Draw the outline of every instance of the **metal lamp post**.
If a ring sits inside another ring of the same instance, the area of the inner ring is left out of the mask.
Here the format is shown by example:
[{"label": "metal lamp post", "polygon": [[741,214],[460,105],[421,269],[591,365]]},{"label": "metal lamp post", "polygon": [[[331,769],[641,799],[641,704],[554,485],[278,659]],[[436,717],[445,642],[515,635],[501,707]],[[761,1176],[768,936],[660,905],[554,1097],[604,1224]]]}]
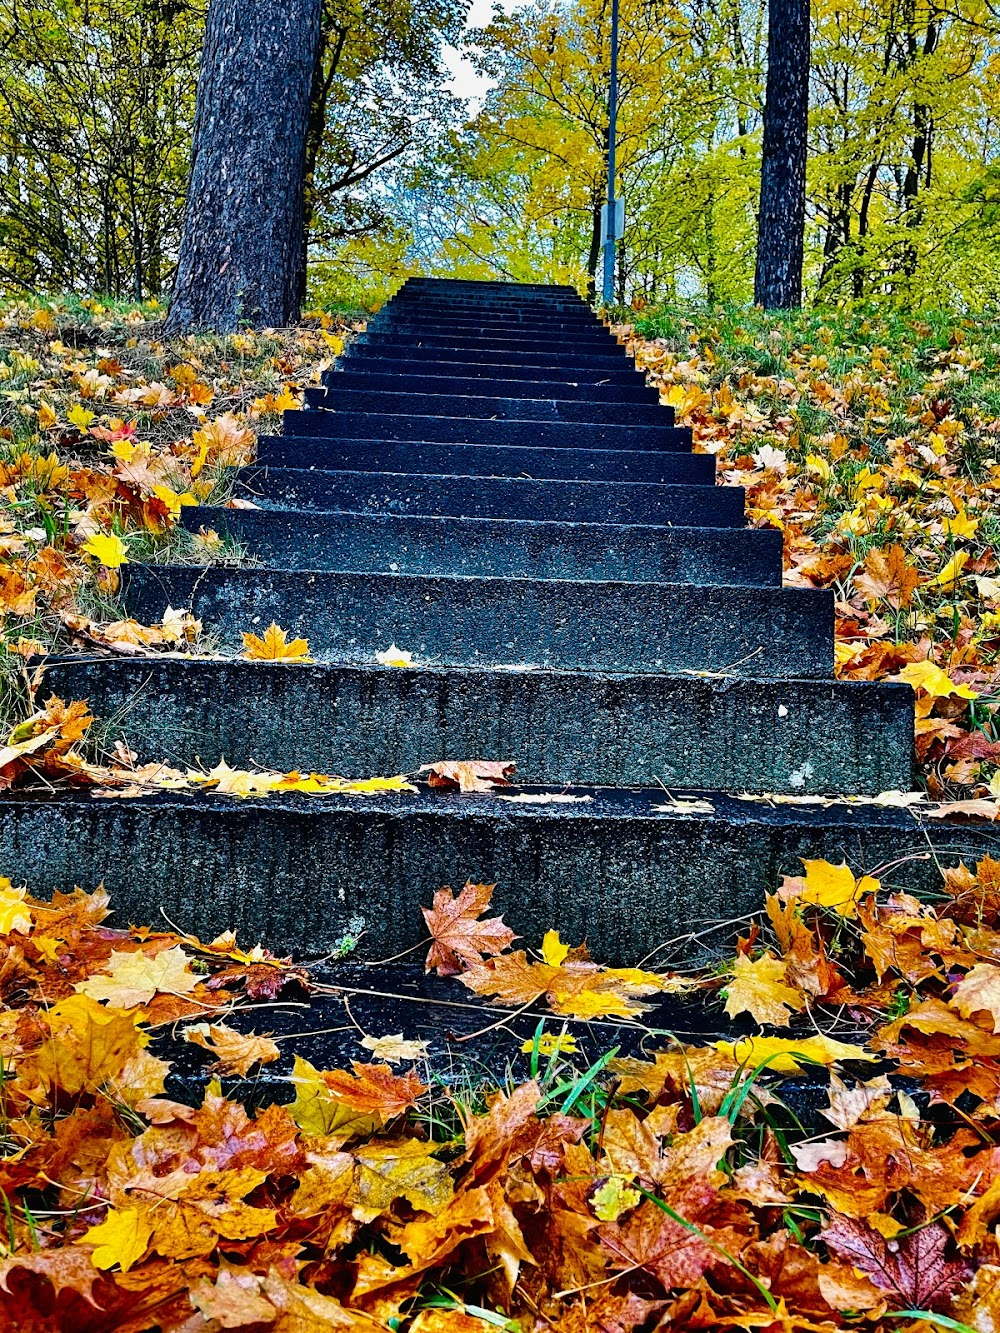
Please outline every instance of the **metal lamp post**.
[{"label": "metal lamp post", "polygon": [[606,307],[612,305],[614,298],[614,273],[616,250],[616,241],[622,230],[621,201],[616,198],[615,188],[618,86],[618,34],[619,0],[612,0],[611,37],[611,63],[610,67],[607,195],[604,210],[603,269],[603,303]]}]

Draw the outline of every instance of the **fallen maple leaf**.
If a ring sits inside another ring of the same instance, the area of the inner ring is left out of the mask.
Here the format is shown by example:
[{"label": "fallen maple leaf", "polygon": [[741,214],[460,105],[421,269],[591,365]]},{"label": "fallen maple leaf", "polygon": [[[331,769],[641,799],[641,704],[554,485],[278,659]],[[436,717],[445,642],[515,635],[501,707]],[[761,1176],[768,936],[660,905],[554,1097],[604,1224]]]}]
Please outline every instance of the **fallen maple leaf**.
[{"label": "fallen maple leaf", "polygon": [[949,1003],[965,1018],[970,1018],[974,1013],[987,1012],[992,1019],[994,1035],[1000,1033],[1000,967],[989,963],[978,963],[972,967],[955,986]]},{"label": "fallen maple leaf", "polygon": [[245,647],[244,658],[246,660],[307,664],[311,662],[308,641],[302,637],[288,640],[286,631],[273,621],[261,637],[249,632],[244,632],[242,636]]},{"label": "fallen maple leaf", "polygon": [[393,642],[386,650],[376,652],[375,656],[377,661],[382,665],[390,667],[403,668],[413,666],[413,656],[412,652],[398,648]]},{"label": "fallen maple leaf", "polygon": [[490,761],[472,760],[468,761],[440,761],[422,766],[417,772],[427,774],[428,785],[434,788],[455,789],[468,793],[475,792],[482,793],[491,791],[495,787],[508,786],[517,765],[511,761]]},{"label": "fallen maple leaf", "polygon": [[950,1237],[948,1231],[938,1222],[932,1222],[889,1241],[862,1221],[837,1215],[820,1233],[822,1239],[833,1252],[867,1275],[875,1286],[898,1297],[908,1309],[940,1311],[949,1310],[952,1296],[972,1270],[964,1261],[945,1259]]},{"label": "fallen maple leaf", "polygon": [[75,1243],[93,1246],[91,1257],[94,1266],[100,1269],[107,1269],[117,1266],[125,1273],[141,1258],[148,1248],[153,1232],[153,1228],[147,1216],[147,1211],[134,1208],[117,1209],[112,1207],[103,1222],[88,1229]]},{"label": "fallen maple leaf", "polygon": [[475,884],[469,880],[456,897],[448,885],[435,892],[431,909],[421,908],[429,932],[434,942],[426,958],[425,971],[436,970],[440,976],[457,975],[465,968],[480,963],[484,955],[494,956],[503,953],[517,936],[503,922],[502,917],[479,919],[489,907],[495,885]]},{"label": "fallen maple leaf", "polygon": [[779,1072],[797,1072],[805,1062],[831,1065],[842,1060],[855,1060],[874,1062],[876,1057],[858,1046],[839,1042],[824,1035],[815,1035],[800,1039],[759,1036],[741,1038],[734,1042],[718,1041],[713,1044],[716,1050],[740,1064],[753,1068],[766,1064],[766,1068]]},{"label": "fallen maple leaf", "polygon": [[885,551],[874,548],[869,551],[865,559],[864,573],[855,575],[854,583],[859,593],[865,598],[873,601],[884,600],[895,610],[910,607],[914,593],[921,583],[921,576],[917,569],[907,563],[904,548],[897,544]]},{"label": "fallen maple leaf", "polygon": [[415,1040],[404,1040],[402,1033],[378,1037],[367,1035],[362,1038],[360,1044],[374,1055],[376,1059],[385,1061],[390,1064],[418,1061],[427,1058],[429,1054],[428,1042]]},{"label": "fallen maple leaf", "polygon": [[946,672],[929,660],[909,663],[892,679],[907,683],[933,698],[942,698],[952,696],[974,701],[978,696],[977,692],[967,685],[954,683]]},{"label": "fallen maple leaf", "polygon": [[25,904],[26,886],[15,888],[9,879],[0,876],[0,935],[8,935],[14,932],[27,934],[32,930],[33,920],[30,908]]},{"label": "fallen maple leaf", "polygon": [[280,1049],[269,1036],[250,1033],[244,1034],[224,1024],[199,1023],[190,1025],[184,1029],[184,1039],[205,1049],[217,1057],[216,1063],[211,1067],[212,1072],[227,1076],[246,1077],[252,1065],[270,1063],[280,1058]]},{"label": "fallen maple leaf", "polygon": [[80,550],[96,559],[100,564],[109,569],[116,569],[128,562],[127,549],[123,541],[116,534],[93,534],[83,544]]},{"label": "fallen maple leaf", "polygon": [[867,895],[878,892],[881,886],[877,879],[866,875],[857,880],[847,863],[835,865],[823,860],[804,860],[803,864],[807,874],[803,877],[784,876],[780,893],[781,897],[832,909],[845,918],[857,915],[858,902]]},{"label": "fallen maple leaf", "polygon": [[778,1026],[786,1026],[792,1014],[805,1008],[805,998],[798,989],[786,983],[787,963],[767,951],[754,961],[742,954],[735,958],[732,979],[727,982],[725,1011],[731,1018],[747,1011],[757,1023]]},{"label": "fallen maple leaf", "polygon": [[138,951],[125,952],[113,951],[101,974],[97,974],[78,984],[76,989],[94,1000],[106,1001],[113,1007],[126,1009],[149,1003],[158,992],[180,995],[190,993],[197,985],[200,978],[190,970],[188,956],[179,945],[152,956]]}]

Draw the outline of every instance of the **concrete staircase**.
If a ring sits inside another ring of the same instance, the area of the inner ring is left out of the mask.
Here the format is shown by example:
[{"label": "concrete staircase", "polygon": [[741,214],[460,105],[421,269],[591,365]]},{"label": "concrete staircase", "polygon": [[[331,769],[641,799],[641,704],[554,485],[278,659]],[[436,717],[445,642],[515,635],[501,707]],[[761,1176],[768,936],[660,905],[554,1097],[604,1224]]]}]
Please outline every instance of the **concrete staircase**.
[{"label": "concrete staircase", "polygon": [[[0,809],[0,871],[39,883],[107,882],[122,916],[154,921],[158,909],[202,935],[233,926],[273,944],[322,955],[360,914],[376,955],[408,946],[422,935],[419,907],[441,883],[499,879],[498,901],[515,927],[530,936],[554,924],[608,957],[633,958],[666,939],[753,911],[777,876],[811,854],[871,867],[915,853],[902,882],[935,881],[934,860],[996,843],[994,832],[919,823],[904,810],[868,805],[773,805],[722,793],[872,794],[911,786],[913,699],[908,687],[832,680],[833,595],[781,586],[780,534],[743,527],[743,491],[715,486],[713,458],[692,453],[690,436],[572,289],[414,279],[371,322],[279,436],[260,440],[258,463],[240,471],[236,490],[261,508],[188,511],[188,519],[238,536],[262,564],[243,568],[128,567],[124,598],[140,620],[159,620],[166,605],[191,607],[225,651],[242,652],[241,632],[276,622],[308,640],[316,665],[78,658],[50,664],[46,684],[66,697],[85,697],[143,756],[330,772],[353,776],[410,771],[435,759],[514,759],[520,782],[587,800],[513,803],[496,796],[285,797],[255,803],[179,794],[121,802],[84,797],[5,801]],[[393,642],[414,653],[415,669],[382,668],[374,655]]]}]

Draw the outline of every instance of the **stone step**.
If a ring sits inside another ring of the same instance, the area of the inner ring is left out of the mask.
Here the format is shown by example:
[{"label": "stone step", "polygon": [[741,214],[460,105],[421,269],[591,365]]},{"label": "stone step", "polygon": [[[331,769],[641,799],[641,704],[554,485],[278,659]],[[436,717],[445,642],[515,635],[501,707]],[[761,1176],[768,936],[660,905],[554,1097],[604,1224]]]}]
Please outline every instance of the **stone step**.
[{"label": "stone step", "polygon": [[172,794],[128,800],[104,800],[90,796],[5,797],[0,825],[0,864],[13,881],[65,890],[104,883],[111,896],[114,925],[149,924],[159,913],[206,940],[234,928],[245,947],[259,940],[277,950],[318,957],[329,953],[359,915],[366,922],[360,956],[380,960],[426,941],[421,911],[441,885],[499,881],[492,907],[533,946],[550,927],[574,944],[584,939],[600,961],[630,965],[671,940],[674,956],[731,955],[736,935],[746,933],[745,914],[760,912],[763,890],[776,888],[782,873],[801,873],[801,858],[821,858],[881,874],[887,889],[941,891],[941,867],[1000,853],[1000,825],[920,819],[903,809],[840,804],[828,808],[779,805],[706,793],[710,808],[658,810],[668,799],[655,791],[576,790],[592,801],[542,805],[438,792],[360,797],[271,796],[259,802]]},{"label": "stone step", "polygon": [[521,300],[581,299],[577,290],[573,285],[488,279],[484,280],[415,276],[407,279],[397,291],[411,293],[426,291],[445,297],[468,295],[478,298],[500,296]]},{"label": "stone step", "polygon": [[[410,332],[394,329],[385,329],[359,334],[357,340],[364,345],[373,345],[405,351],[416,346],[452,350],[497,352],[517,356],[521,353],[544,352],[552,354],[553,343],[557,346],[571,345],[539,335],[528,335],[504,337],[494,333],[475,334],[444,330],[440,332],[417,330]],[[625,350],[607,331],[598,331],[592,334],[573,336],[572,343],[572,356],[585,355],[617,356],[619,363],[625,359]]]},{"label": "stone step", "polygon": [[[635,374],[627,384],[578,384],[566,382],[517,379],[502,381],[492,375],[486,384],[481,376],[440,373],[404,373],[391,364],[356,366],[350,362],[340,362],[337,367],[324,373],[321,383],[330,390],[431,395],[445,395],[462,399],[469,397],[583,402],[590,404],[659,404],[659,391]],[[494,391],[488,395],[484,392],[487,387]]]},{"label": "stone step", "polygon": [[355,471],[334,471],[252,466],[238,470],[238,494],[255,503],[290,508],[351,512],[417,514],[436,516],[527,519],[601,523],[731,527],[743,526],[745,492],[740,488],[590,481],[540,480],[517,477],[472,477]]},{"label": "stone step", "polygon": [[548,339],[554,342],[573,341],[595,337],[612,337],[608,328],[591,315],[513,314],[505,312],[450,313],[446,314],[415,309],[388,308],[368,321],[365,332],[371,334],[376,332],[450,334],[454,333],[470,336],[510,338]]},{"label": "stone step", "polygon": [[672,425],[672,416],[667,415],[670,409],[660,406],[657,400],[650,402],[600,402],[514,397],[425,393],[413,393],[400,389],[388,391],[372,391],[349,384],[342,387],[335,382],[328,388],[306,388],[305,401],[307,408],[325,411],[410,416],[452,417],[458,419],[540,421],[647,426]]},{"label": "stone step", "polygon": [[386,572],[406,574],[687,583],[781,587],[782,535],[773,529],[653,527],[649,526],[342,513],[290,510],[244,510],[201,507],[182,511],[185,525],[193,530],[206,525],[245,544],[251,554],[266,565],[283,570]]},{"label": "stone step", "polygon": [[525,364],[506,364],[495,362],[417,360],[388,358],[370,355],[371,349],[352,344],[344,352],[328,375],[341,371],[356,374],[391,376],[395,375],[437,378],[460,378],[466,380],[493,382],[506,390],[511,386],[525,382],[547,382],[582,389],[590,387],[612,392],[621,388],[648,387],[642,372],[635,369],[630,361],[623,365],[616,360],[616,369],[595,369]]},{"label": "stone step", "polygon": [[576,377],[595,370],[608,374],[638,374],[633,359],[618,349],[596,355],[570,349],[566,351],[546,350],[526,351],[523,347],[500,349],[429,347],[411,344],[397,345],[392,343],[366,342],[363,334],[349,344],[343,355],[352,360],[378,360],[391,362],[420,361],[444,364],[477,364],[489,368],[495,365],[504,365],[506,374],[508,368],[544,366],[550,368],[561,368]]},{"label": "stone step", "polygon": [[661,408],[662,426],[633,426],[588,423],[419,416],[307,409],[285,413],[283,419],[284,431],[291,435],[335,439],[361,438],[550,448],[690,451],[692,443],[691,428],[671,426],[671,408]]},{"label": "stone step", "polygon": [[353,439],[346,440],[286,435],[258,438],[257,461],[262,466],[307,469],[416,473],[430,475],[483,476],[592,481],[620,481],[712,485],[715,479],[716,467],[714,455],[664,451],[533,448],[527,445],[498,446],[471,444],[439,444],[432,442]]},{"label": "stone step", "polygon": [[603,323],[584,302],[539,302],[525,303],[505,301],[485,301],[478,299],[441,300],[436,298],[399,296],[372,317],[379,320],[384,316],[400,313],[414,317],[432,316],[445,321],[454,317],[460,318],[479,317],[489,319],[508,318],[515,321],[526,320],[530,321],[551,320],[578,323],[585,321],[605,327]]},{"label": "stone step", "polygon": [[700,787],[753,792],[868,794],[909,787],[912,781],[913,693],[906,685],[557,672],[290,665],[169,659],[76,659],[47,665],[44,686],[64,699],[86,699],[98,718],[113,720],[106,743],[123,738],[141,755],[191,766],[200,758],[212,766],[224,754],[232,766],[331,773],[353,778],[415,771],[438,759],[501,758],[516,762],[519,782],[563,785]]},{"label": "stone step", "polygon": [[765,679],[832,677],[833,595],[819,590],[521,579],[128,565],[122,568],[122,595],[128,611],[143,623],[159,623],[167,606],[190,608],[225,651],[241,652],[243,631],[260,632],[274,620],[292,635],[307,637],[315,659],[368,666],[392,643],[413,653],[417,664],[453,666],[528,665],[570,670],[671,672],[702,671]]}]

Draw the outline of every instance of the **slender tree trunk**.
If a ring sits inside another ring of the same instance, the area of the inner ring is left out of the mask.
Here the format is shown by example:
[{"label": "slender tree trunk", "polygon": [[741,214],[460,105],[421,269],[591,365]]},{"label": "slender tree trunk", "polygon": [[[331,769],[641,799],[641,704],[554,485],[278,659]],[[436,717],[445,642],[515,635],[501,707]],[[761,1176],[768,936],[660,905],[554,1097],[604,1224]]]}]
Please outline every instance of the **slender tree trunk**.
[{"label": "slender tree trunk", "polygon": [[768,64],[764,120],[760,204],[754,301],[766,309],[798,307],[801,303],[805,216],[805,200],[810,64],[810,0],[769,0]]},{"label": "slender tree trunk", "polygon": [[198,328],[232,331],[242,320],[258,326],[283,326],[298,317],[304,206],[305,141],[319,32],[321,0],[210,0],[198,86],[192,166],[178,266],[166,327],[171,334]]},{"label": "slender tree trunk", "polygon": [[598,197],[592,204],[591,221],[591,238],[587,262],[588,279],[587,284],[587,300],[593,302],[595,298],[597,284],[596,279],[598,263],[600,259],[602,238],[601,229],[601,203]]}]

